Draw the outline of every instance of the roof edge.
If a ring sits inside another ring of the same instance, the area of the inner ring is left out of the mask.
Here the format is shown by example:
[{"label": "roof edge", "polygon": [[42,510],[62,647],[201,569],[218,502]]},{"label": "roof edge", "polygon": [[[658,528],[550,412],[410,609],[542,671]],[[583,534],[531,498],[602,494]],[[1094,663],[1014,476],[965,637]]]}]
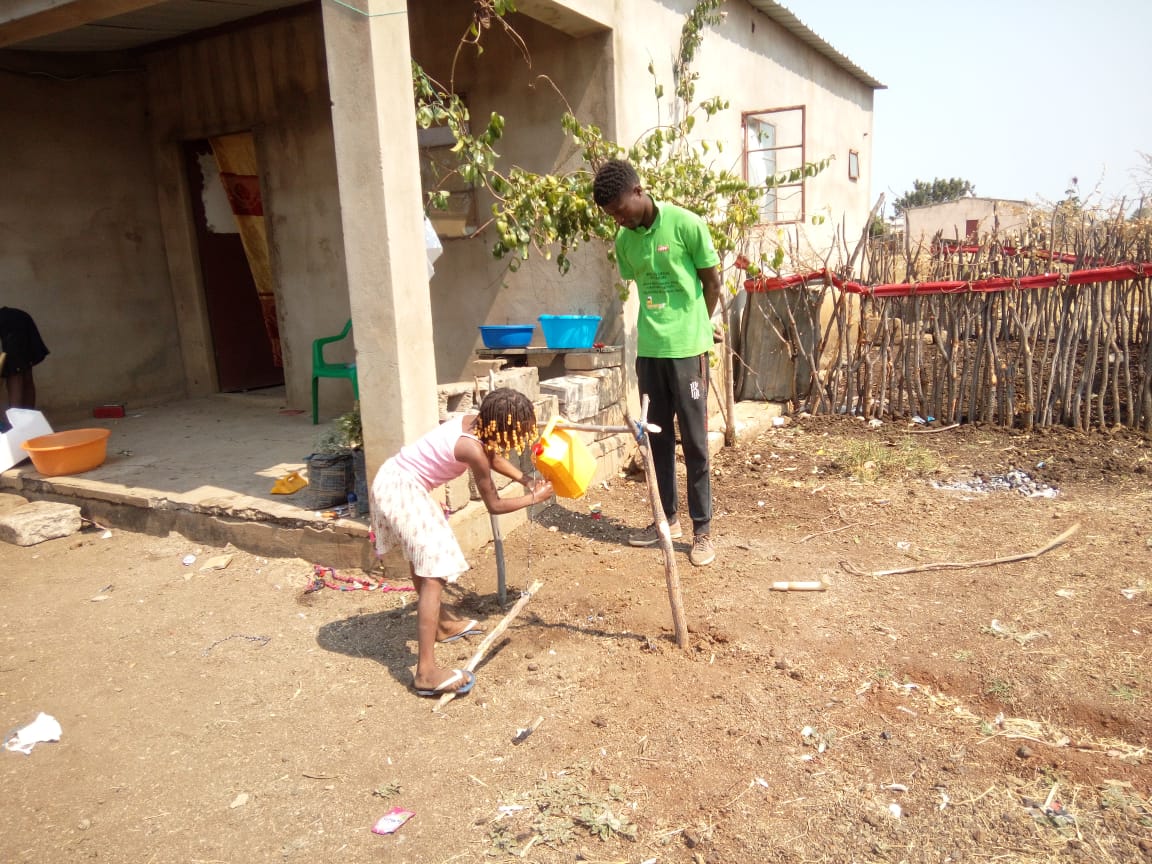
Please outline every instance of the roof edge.
[{"label": "roof edge", "polygon": [[780,3],[773,0],[748,0],[749,4],[798,38],[803,42],[863,83],[875,90],[886,90],[887,86],[869,74],[808,27],[792,12]]}]

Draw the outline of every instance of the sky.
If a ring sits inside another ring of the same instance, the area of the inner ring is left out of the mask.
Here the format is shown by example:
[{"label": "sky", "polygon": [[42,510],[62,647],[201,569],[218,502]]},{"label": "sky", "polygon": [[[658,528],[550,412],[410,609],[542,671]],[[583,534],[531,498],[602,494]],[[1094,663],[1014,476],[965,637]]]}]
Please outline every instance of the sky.
[{"label": "sky", "polygon": [[912,188],[913,181],[956,177],[970,181],[979,197],[1028,200],[1037,203],[1061,200],[1073,177],[1078,178],[1081,199],[1105,205],[1121,196],[1134,197],[1139,182],[1152,186],[1152,172],[1140,153],[1152,153],[1152,49],[1147,38],[1152,31],[1151,0],[998,0],[971,0],[956,4],[932,4],[914,0],[784,0],[783,4],[819,36],[888,88],[875,93],[872,181],[873,199],[885,192],[888,215],[893,201]]}]

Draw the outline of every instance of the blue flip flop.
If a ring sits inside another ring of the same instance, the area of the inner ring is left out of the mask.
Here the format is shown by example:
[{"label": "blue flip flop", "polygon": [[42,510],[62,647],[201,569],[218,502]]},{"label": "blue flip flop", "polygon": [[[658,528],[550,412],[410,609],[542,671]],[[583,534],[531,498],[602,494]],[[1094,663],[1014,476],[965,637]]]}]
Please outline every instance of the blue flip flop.
[{"label": "blue flip flop", "polygon": [[[457,697],[469,693],[475,683],[475,675],[471,671],[455,669],[452,675],[435,688],[431,689],[424,689],[416,688],[417,695],[424,697],[438,697],[450,692]],[[455,684],[466,677],[468,682],[456,689],[451,689]]]},{"label": "blue flip flop", "polygon": [[443,644],[453,642],[468,636],[478,635],[484,632],[479,626],[479,622],[475,619],[470,619],[463,630],[451,636],[437,641]]}]

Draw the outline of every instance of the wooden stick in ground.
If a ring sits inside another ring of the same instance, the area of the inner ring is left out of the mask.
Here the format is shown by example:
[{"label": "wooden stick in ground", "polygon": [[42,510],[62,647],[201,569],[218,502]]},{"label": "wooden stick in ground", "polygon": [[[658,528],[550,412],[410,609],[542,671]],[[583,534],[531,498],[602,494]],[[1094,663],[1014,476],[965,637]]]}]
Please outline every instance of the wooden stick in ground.
[{"label": "wooden stick in ground", "polygon": [[1081,524],[1077,523],[1042,547],[1033,551],[1009,556],[970,562],[940,562],[895,569],[868,572],[860,570],[847,562],[841,562],[842,569],[853,575],[877,577],[943,569],[968,569],[1009,563],[1036,558],[1060,546],[1072,537],[1080,528]]},{"label": "wooden stick in ground", "polygon": [[688,646],[687,626],[683,606],[680,582],[671,539],[670,531],[661,502],[646,422],[649,400],[648,395],[642,395],[641,425],[645,430],[641,449],[644,453],[646,466],[645,472],[653,515],[653,522],[657,529],[664,558],[666,582],[673,619],[675,637],[677,646],[686,650]]},{"label": "wooden stick in ground", "polygon": [[[531,598],[543,585],[543,581],[537,580],[532,583],[504,617],[484,638],[464,668],[467,672],[474,672],[476,668],[487,652],[523,609]],[[456,692],[446,692],[440,698],[433,710],[437,711],[455,698]]]}]

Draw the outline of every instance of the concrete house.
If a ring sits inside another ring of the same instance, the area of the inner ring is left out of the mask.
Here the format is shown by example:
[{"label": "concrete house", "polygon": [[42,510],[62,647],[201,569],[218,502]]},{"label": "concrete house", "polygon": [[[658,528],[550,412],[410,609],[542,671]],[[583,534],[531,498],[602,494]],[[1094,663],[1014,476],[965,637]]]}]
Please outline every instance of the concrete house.
[{"label": "concrete house", "polygon": [[1002,238],[1012,232],[1027,229],[1032,206],[1028,202],[1016,200],[972,197],[967,197],[954,201],[907,208],[904,212],[906,241],[911,249],[929,246],[938,234],[943,241],[964,245],[977,244],[994,233]]},{"label": "concrete house", "polygon": [[[333,347],[334,357],[357,362],[370,468],[436,421],[436,385],[468,377],[482,324],[533,323],[541,313],[601,314],[600,340],[625,344],[633,311],[619,302],[614,271],[598,245],[581,249],[568,275],[538,256],[514,274],[491,255],[492,232],[483,230],[492,202],[476,190],[455,189],[450,213],[435,218],[444,250],[430,279],[426,268],[421,166],[452,144],[434,131],[416,134],[410,62],[463,95],[474,119],[503,114],[502,165],[542,172],[580,167],[558,121],[565,108],[626,145],[668,116],[669,101],[656,99],[648,64],[671,94],[674,51],[693,0],[521,0],[506,21],[521,41],[505,37],[498,22],[484,32],[484,53],[458,46],[476,10],[472,0],[10,0],[0,6],[0,303],[24,308],[36,318],[53,354],[36,372],[43,410],[80,416],[101,402],[149,403],[284,384],[288,404],[310,409],[311,342],[353,322],[352,338]],[[769,237],[782,225],[813,251],[829,248],[836,228],[858,237],[870,210],[873,97],[880,84],[772,0],[728,0],[724,23],[707,33],[696,62],[698,98],[722,95],[731,107],[695,130],[700,138],[725,144],[713,157],[755,179],[832,156],[830,169],[764,197],[763,215]],[[321,382],[322,417],[334,417],[352,404],[348,381]]]}]

